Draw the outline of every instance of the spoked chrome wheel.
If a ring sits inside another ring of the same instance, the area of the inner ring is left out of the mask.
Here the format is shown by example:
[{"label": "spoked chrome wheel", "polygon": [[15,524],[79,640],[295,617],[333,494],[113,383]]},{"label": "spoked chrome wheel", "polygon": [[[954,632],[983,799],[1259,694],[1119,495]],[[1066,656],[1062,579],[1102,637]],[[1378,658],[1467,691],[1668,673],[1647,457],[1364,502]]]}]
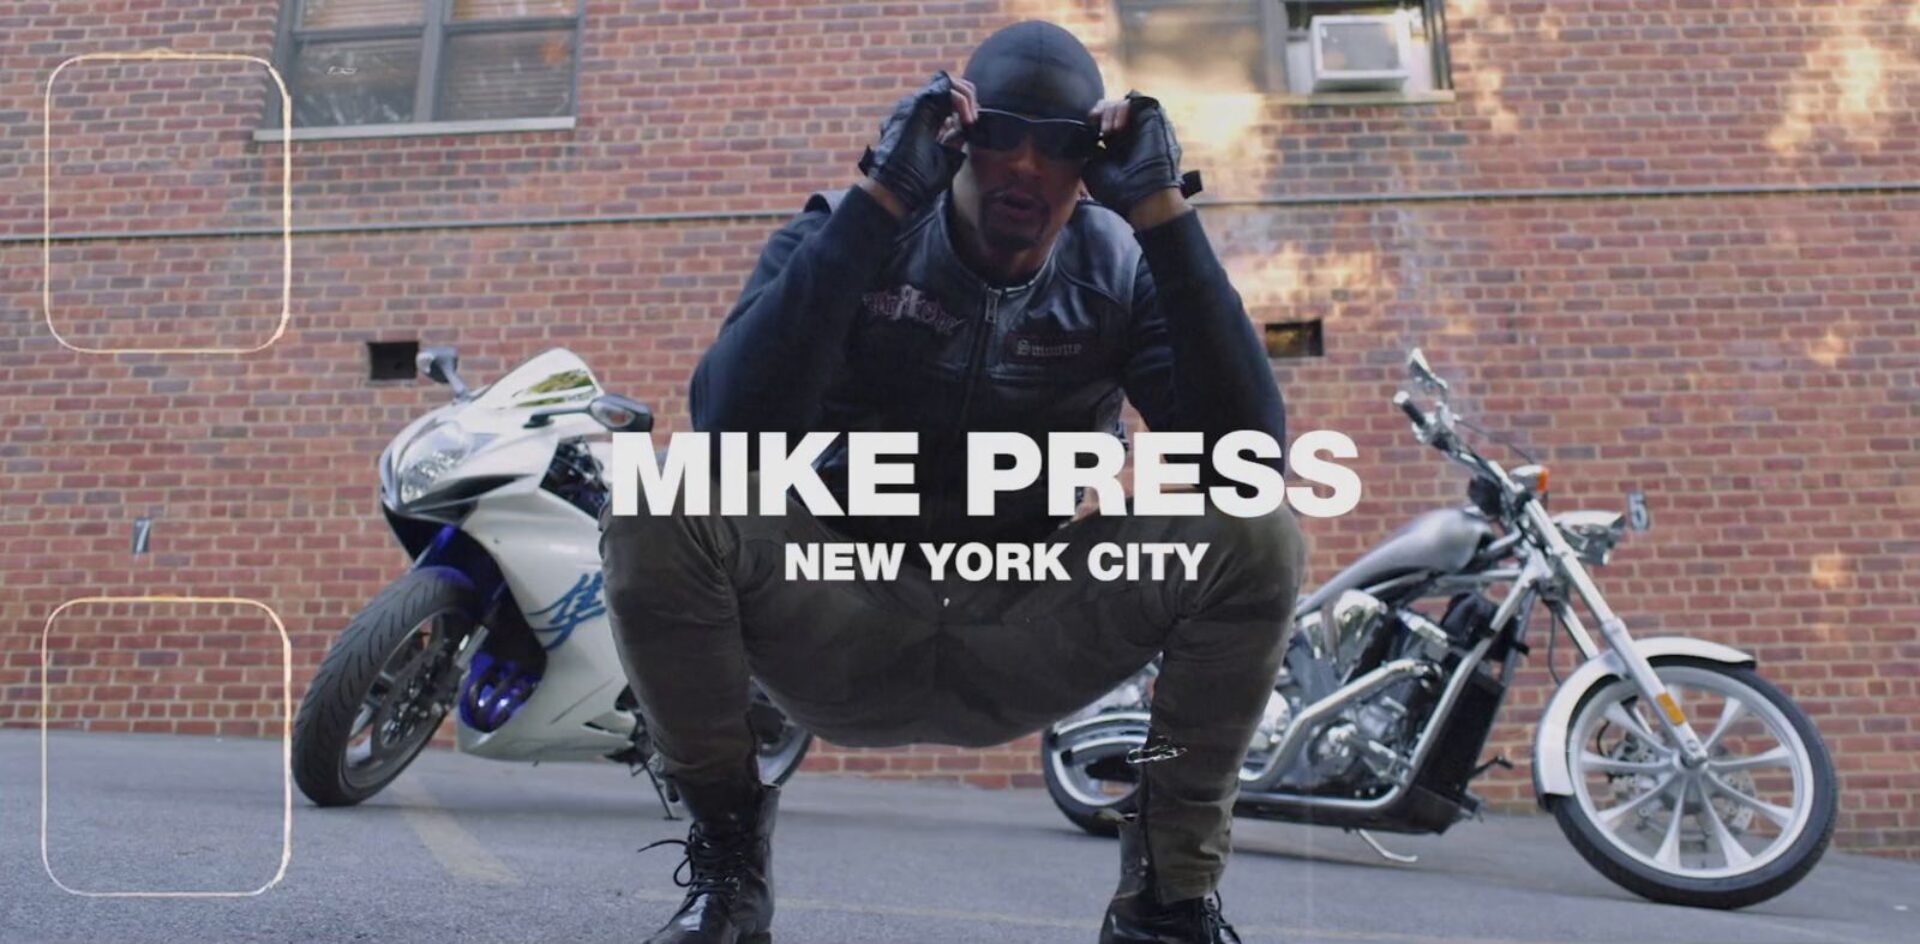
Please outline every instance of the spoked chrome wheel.
[{"label": "spoked chrome wheel", "polygon": [[752,687],[750,712],[757,741],[757,756],[762,781],[769,784],[783,785],[798,771],[811,745],[812,735],[778,708],[756,682]]},{"label": "spoked chrome wheel", "polygon": [[1069,719],[1050,728],[1043,734],[1041,747],[1044,782],[1055,805],[1073,823],[1091,834],[1111,836],[1117,834],[1117,827],[1109,815],[1130,813],[1138,785],[1137,770],[1125,762],[1128,753],[1144,744],[1148,735],[1146,711],[1121,711]]},{"label": "spoked chrome wheel", "polygon": [[1557,802],[1554,810],[1574,844],[1605,874],[1634,891],[1659,900],[1715,907],[1740,907],[1779,893],[1799,879],[1821,855],[1833,828],[1836,796],[1830,760],[1809,721],[1785,695],[1747,668],[1672,659],[1654,664],[1656,672],[1702,736],[1710,756],[1702,763],[1690,764],[1631,681],[1616,677],[1592,691],[1576,711],[1567,748],[1575,793]]}]

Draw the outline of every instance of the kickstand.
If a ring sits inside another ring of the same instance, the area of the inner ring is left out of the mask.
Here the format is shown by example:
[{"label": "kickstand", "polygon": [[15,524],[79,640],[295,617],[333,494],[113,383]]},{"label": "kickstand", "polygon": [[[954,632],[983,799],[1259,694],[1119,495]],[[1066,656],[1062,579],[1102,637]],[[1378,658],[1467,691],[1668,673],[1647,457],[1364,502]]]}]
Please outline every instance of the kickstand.
[{"label": "kickstand", "polygon": [[1375,853],[1387,860],[1402,864],[1411,864],[1419,861],[1418,855],[1396,853],[1384,847],[1368,830],[1361,829],[1355,831]]},{"label": "kickstand", "polygon": [[651,764],[643,764],[637,766],[632,775],[636,776],[641,772],[646,772],[662,807],[665,820],[672,821],[677,819],[663,783],[658,775],[653,769]]}]

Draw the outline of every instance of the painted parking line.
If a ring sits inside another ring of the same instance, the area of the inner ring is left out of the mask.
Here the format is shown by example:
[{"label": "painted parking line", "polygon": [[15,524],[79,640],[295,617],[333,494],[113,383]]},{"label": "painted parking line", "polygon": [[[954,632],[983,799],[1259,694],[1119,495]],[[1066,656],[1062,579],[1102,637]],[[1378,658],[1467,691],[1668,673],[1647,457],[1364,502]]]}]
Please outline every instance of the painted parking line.
[{"label": "painted parking line", "polygon": [[402,811],[404,819],[430,853],[450,876],[460,880],[492,885],[519,885],[521,881],[504,862],[487,850],[475,836],[459,824],[456,816],[441,806],[418,775],[396,781],[387,788],[410,805]]}]

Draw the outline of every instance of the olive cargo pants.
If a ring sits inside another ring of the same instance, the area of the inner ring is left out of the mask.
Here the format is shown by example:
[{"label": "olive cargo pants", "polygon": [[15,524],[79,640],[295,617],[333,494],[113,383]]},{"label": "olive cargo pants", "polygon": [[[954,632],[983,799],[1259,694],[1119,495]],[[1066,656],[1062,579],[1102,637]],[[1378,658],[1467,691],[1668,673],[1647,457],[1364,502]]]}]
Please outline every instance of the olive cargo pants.
[{"label": "olive cargo pants", "polygon": [[[917,742],[982,747],[1017,739],[1085,706],[1164,652],[1152,702],[1152,733],[1186,752],[1140,766],[1150,801],[1148,838],[1162,900],[1179,900],[1211,893],[1225,868],[1240,766],[1279,669],[1308,547],[1290,509],[1242,520],[1209,508],[1203,517],[1143,517],[1095,514],[1064,526],[1042,540],[1069,545],[1058,557],[1071,581],[977,582],[929,579],[910,543],[895,581],[786,581],[785,544],[850,541],[790,498],[785,516],[656,515],[600,516],[605,593],[618,649],[670,778],[721,789],[757,776],[754,735],[747,722],[750,674],[796,722],[829,741],[846,746],[892,746]],[[1087,551],[1100,542],[1176,542],[1208,545],[1195,580],[1186,580],[1174,560],[1165,579],[1099,581],[1088,574]]]}]

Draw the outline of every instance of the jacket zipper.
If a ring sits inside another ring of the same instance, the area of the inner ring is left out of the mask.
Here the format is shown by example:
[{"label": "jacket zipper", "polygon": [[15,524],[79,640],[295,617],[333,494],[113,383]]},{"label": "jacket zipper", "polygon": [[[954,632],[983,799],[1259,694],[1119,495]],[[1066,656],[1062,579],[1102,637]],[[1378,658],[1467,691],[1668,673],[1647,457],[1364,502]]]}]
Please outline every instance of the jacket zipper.
[{"label": "jacket zipper", "polygon": [[1003,291],[996,289],[988,295],[982,326],[975,339],[975,343],[970,354],[967,377],[956,423],[955,439],[963,438],[966,432],[966,421],[972,399],[984,366],[984,353],[986,345],[995,332],[997,303]]},{"label": "jacket zipper", "polygon": [[[996,288],[989,291],[983,316],[970,351],[962,397],[953,433],[946,445],[947,452],[963,441],[966,434],[966,420],[974,393],[984,366],[985,347],[995,332],[997,303],[1006,291]],[[944,500],[936,514],[923,516],[922,540],[930,539],[933,523],[947,511]]]}]

